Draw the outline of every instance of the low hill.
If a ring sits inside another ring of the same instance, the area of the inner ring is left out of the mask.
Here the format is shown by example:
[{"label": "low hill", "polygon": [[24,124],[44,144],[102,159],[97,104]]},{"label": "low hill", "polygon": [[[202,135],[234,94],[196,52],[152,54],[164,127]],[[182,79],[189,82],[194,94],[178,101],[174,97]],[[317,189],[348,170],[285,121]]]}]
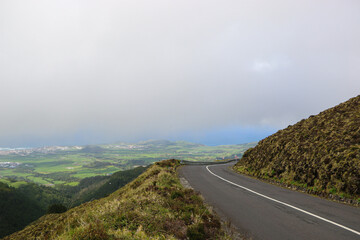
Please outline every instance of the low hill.
[{"label": "low hill", "polygon": [[176,145],[176,143],[168,140],[149,140],[145,141],[142,141],[137,144],[140,145],[147,146],[160,147],[164,147]]},{"label": "low hill", "polygon": [[275,180],[276,182],[298,186],[312,193],[331,197],[337,194],[337,198],[344,198],[359,199],[360,191],[360,96],[357,96],[337,106],[324,111],[317,115],[301,121],[262,140],[253,148],[247,150],[244,154],[242,158],[233,168],[240,172],[261,178]]},{"label": "low hill", "polygon": [[178,160],[168,160],[154,164],[145,172],[129,184],[113,193],[108,197],[86,203],[60,214],[49,214],[44,216],[24,229],[4,238],[4,240],[41,239],[224,239],[225,237],[221,230],[221,225],[219,221],[205,206],[201,197],[191,189],[186,189],[181,185],[176,173],[176,167],[180,165]]},{"label": "low hill", "polygon": [[84,147],[79,151],[86,153],[101,153],[105,152],[105,148],[104,150],[102,147],[94,145],[88,145]]}]

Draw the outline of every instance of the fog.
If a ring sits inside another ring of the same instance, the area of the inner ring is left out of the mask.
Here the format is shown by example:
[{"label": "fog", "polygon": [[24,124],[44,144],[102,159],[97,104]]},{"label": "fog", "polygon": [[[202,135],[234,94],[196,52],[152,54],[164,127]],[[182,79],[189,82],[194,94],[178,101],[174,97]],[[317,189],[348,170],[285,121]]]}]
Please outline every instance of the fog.
[{"label": "fog", "polygon": [[[151,138],[178,139],[183,138],[205,143],[208,136],[216,132],[220,140],[230,138],[239,143],[259,139],[276,130],[358,95],[360,90],[360,2],[356,0],[283,1],[279,0],[225,1],[200,0],[196,1],[136,0],[126,1],[62,0],[57,1],[37,0],[3,0],[0,4],[0,146],[99,143],[113,141],[132,141]],[[232,135],[228,132],[231,128],[236,129]],[[248,133],[252,129],[255,134]]]}]

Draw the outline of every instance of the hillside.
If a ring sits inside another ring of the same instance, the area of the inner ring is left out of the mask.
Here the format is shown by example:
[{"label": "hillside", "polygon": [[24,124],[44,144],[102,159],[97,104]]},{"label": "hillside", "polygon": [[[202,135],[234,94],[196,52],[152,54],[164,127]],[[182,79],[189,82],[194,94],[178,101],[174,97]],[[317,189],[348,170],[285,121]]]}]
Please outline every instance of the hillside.
[{"label": "hillside", "polygon": [[0,238],[4,236],[22,228],[27,224],[41,216],[43,213],[41,208],[38,203],[32,200],[24,195],[20,193],[14,188],[10,187],[5,184],[0,182]]},{"label": "hillside", "polygon": [[300,187],[311,193],[331,197],[357,199],[359,202],[360,190],[360,96],[357,96],[337,106],[324,111],[317,115],[301,121],[262,140],[253,148],[247,150],[244,154],[242,158],[233,168],[239,172],[265,179],[269,179],[281,183]]},{"label": "hillside", "polygon": [[120,171],[116,172],[110,176],[100,176],[92,177],[81,180],[79,185],[75,187],[71,187],[67,192],[71,191],[74,195],[72,197],[72,206],[76,206],[82,203],[107,196],[115,191],[120,188],[124,186],[145,171],[148,167],[138,167],[130,170]]},{"label": "hillside", "polygon": [[145,172],[132,182],[105,198],[89,202],[73,208],[62,214],[52,214],[46,215],[24,229],[4,238],[5,240],[40,239],[224,239],[225,237],[221,230],[221,225],[219,221],[205,206],[200,196],[192,190],[183,188],[176,174],[176,167],[180,165],[178,160],[169,160],[155,163]]},{"label": "hillside", "polygon": [[133,180],[147,169],[144,167],[138,167],[130,170],[116,172],[110,176],[96,176],[83,179],[77,186],[60,186],[60,188],[56,188],[43,186],[32,183],[17,182],[11,183],[16,187],[11,187],[4,183],[0,182],[0,238],[19,230],[20,230],[33,221],[44,215],[50,206],[54,204],[61,204],[69,208],[79,205],[84,202],[105,197],[122,187]]}]

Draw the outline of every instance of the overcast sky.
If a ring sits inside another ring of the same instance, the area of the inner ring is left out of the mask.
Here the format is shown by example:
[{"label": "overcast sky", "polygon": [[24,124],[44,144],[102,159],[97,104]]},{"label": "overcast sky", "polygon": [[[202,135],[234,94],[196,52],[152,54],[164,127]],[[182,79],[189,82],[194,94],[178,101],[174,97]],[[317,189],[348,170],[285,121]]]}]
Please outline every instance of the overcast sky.
[{"label": "overcast sky", "polygon": [[360,0],[304,0],[300,1],[262,0],[199,0],[195,1],[179,0],[57,0],[0,0],[0,147],[12,146],[59,145],[145,140],[150,138],[163,139],[182,139],[211,144],[250,142],[264,137],[275,131],[360,94]]}]

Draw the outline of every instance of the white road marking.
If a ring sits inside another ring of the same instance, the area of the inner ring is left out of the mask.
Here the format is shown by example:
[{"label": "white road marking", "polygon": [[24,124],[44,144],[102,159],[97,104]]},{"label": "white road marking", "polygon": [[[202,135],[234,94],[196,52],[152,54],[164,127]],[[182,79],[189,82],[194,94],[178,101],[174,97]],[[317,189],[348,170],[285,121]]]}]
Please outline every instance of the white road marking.
[{"label": "white road marking", "polygon": [[296,210],[314,217],[329,223],[337,226],[344,229],[354,233],[358,235],[360,235],[360,232],[357,231],[340,224],[337,223],[322,217],[312,213],[299,208],[286,203],[267,196],[250,189],[232,182],[220,176],[219,176],[211,171],[210,172],[209,165],[205,167],[210,173],[220,179],[233,185],[243,189],[250,192],[267,199],[278,203],[284,205],[288,207]]}]

